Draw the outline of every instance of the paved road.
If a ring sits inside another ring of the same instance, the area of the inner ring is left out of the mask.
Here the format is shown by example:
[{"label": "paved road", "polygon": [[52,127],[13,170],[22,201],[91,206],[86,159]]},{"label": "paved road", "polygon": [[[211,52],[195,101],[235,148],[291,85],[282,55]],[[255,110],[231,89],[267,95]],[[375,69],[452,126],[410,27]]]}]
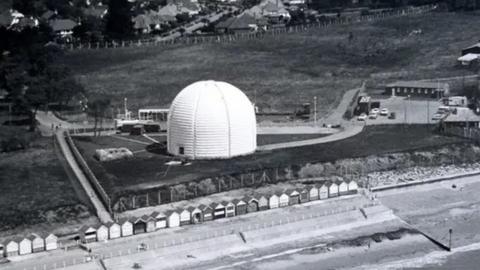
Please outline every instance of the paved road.
[{"label": "paved road", "polygon": [[64,129],[59,129],[55,134],[60,147],[64,156],[73,172],[80,183],[95,209],[97,215],[101,222],[106,223],[112,221],[112,219],[110,215],[97,195],[94,190],[87,178],[83,172],[80,168],[74,157],[72,152],[68,145],[64,136]]}]

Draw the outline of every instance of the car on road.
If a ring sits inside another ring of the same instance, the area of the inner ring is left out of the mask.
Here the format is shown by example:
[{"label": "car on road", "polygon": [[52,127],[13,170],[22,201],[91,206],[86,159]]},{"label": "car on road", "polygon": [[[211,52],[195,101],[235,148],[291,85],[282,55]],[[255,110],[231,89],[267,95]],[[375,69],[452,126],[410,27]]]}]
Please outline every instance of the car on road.
[{"label": "car on road", "polygon": [[380,109],[378,108],[372,108],[370,112],[370,114],[375,113],[376,114],[380,113]]},{"label": "car on road", "polygon": [[396,119],[396,115],[395,112],[391,112],[389,116],[388,115],[388,119]]},{"label": "car on road", "polygon": [[369,119],[377,119],[378,115],[378,113],[372,112],[369,114]]},{"label": "car on road", "polygon": [[363,113],[357,117],[357,120],[360,121],[366,121],[367,117],[368,116],[364,113]]},{"label": "car on road", "polygon": [[383,116],[387,116],[389,114],[389,110],[387,108],[383,108],[382,110],[381,108],[380,115]]}]

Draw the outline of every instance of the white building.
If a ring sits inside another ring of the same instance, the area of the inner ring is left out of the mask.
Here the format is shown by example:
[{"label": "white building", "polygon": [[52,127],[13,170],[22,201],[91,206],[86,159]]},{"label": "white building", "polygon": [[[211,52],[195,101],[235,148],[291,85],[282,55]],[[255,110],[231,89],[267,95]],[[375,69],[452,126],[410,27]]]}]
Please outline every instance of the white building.
[{"label": "white building", "polygon": [[225,82],[207,81],[201,81],[192,84],[183,89],[175,98],[169,110],[168,129],[168,152],[174,155],[195,159],[205,159],[226,158],[253,153],[256,148],[256,119],[253,105],[245,94],[235,87]]}]

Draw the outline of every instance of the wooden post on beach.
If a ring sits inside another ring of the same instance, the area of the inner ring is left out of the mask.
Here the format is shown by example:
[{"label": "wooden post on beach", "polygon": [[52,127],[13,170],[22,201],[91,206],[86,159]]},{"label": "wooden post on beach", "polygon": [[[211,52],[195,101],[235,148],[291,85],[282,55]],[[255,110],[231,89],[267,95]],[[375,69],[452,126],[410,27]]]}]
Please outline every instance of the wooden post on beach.
[{"label": "wooden post on beach", "polygon": [[453,231],[450,227],[449,232],[449,249],[450,253],[452,249],[451,243],[452,245],[452,233]]}]

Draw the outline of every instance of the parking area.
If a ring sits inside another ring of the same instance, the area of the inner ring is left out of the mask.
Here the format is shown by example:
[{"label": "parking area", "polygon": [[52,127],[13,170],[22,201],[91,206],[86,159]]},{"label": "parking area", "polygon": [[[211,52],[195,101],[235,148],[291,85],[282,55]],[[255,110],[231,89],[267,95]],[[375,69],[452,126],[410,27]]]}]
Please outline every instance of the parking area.
[{"label": "parking area", "polygon": [[[408,124],[430,124],[439,122],[436,120],[432,120],[432,118],[442,104],[440,101],[436,100],[419,99],[402,97],[388,97],[390,98],[372,100],[372,103],[376,101],[380,102],[380,111],[384,108],[388,109],[388,115],[380,115],[380,112],[375,119],[367,118],[365,121],[367,125],[399,124],[405,123]],[[391,113],[395,114],[395,118],[389,117]],[[355,121],[359,121],[356,118]]]}]

